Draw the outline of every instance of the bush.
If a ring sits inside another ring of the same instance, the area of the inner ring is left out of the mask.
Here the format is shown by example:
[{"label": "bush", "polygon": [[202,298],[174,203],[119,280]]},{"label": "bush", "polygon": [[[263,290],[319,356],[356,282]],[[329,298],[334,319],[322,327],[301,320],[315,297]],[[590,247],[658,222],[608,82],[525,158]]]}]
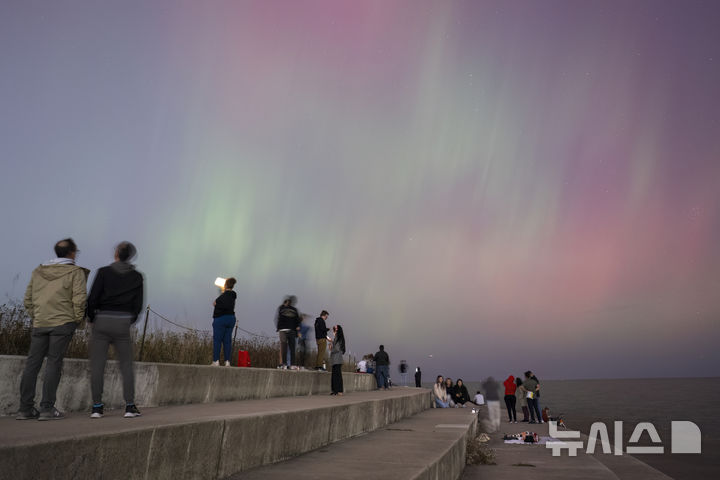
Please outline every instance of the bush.
[{"label": "bush", "polygon": [[[142,362],[210,365],[212,358],[213,339],[211,333],[199,331],[176,332],[172,331],[155,331],[147,333],[144,344],[142,345],[142,329],[140,325],[133,331],[135,360],[139,360],[142,347]],[[9,355],[27,355],[29,350],[32,324],[23,306],[16,301],[0,305],[0,354]],[[245,338],[241,337],[236,339],[233,351],[235,356],[239,350],[248,350],[252,366],[262,368],[275,368],[279,362],[279,341],[265,337],[257,337]],[[84,326],[77,330],[68,348],[66,357],[87,359],[90,329]],[[304,367],[313,368],[317,352],[311,349],[305,356]],[[343,371],[354,371],[355,363],[354,358],[349,358],[343,366]],[[114,358],[114,349],[110,348],[109,358]],[[230,362],[236,364],[237,357]]]}]

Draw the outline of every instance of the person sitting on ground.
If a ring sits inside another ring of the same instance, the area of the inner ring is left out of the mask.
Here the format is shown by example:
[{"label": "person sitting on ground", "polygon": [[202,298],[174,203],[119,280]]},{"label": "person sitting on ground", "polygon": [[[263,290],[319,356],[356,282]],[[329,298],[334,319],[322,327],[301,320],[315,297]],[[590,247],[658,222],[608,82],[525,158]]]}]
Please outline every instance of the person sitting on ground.
[{"label": "person sitting on ground", "polygon": [[470,401],[469,393],[462,380],[463,379],[458,379],[456,384],[454,388],[453,396],[453,400],[456,405],[465,409],[466,403]]},{"label": "person sitting on ground", "polygon": [[481,391],[476,391],[476,395],[474,396],[473,403],[474,403],[479,406],[484,405],[485,403],[484,397]]},{"label": "person sitting on ground", "polygon": [[447,392],[445,386],[444,380],[442,375],[438,375],[436,382],[433,387],[433,392],[434,406],[437,408],[447,408],[450,406]]},{"label": "person sitting on ground", "polygon": [[445,380],[445,388],[448,396],[449,402],[448,402],[450,407],[455,408],[457,407],[454,400],[455,391],[455,387],[451,378],[447,377]]}]

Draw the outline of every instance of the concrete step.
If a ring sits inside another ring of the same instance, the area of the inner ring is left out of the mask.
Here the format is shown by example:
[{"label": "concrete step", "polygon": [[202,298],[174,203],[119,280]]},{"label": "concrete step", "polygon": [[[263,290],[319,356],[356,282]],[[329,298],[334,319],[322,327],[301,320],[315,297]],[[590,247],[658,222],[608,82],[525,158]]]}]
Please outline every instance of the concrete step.
[{"label": "concrete step", "polygon": [[178,478],[209,479],[222,478],[259,466],[288,459],[326,446],[334,442],[373,431],[426,410],[430,404],[430,392],[424,389],[398,388],[388,391],[356,392],[339,397],[327,395],[279,398],[152,408],[141,408],[143,416],[132,419],[122,419],[122,411],[114,411],[100,419],[90,419],[88,413],[70,413],[66,419],[55,421],[18,421],[11,417],[0,418],[0,472],[12,472],[12,479],[75,479],[82,478],[123,479],[174,479]]},{"label": "concrete step", "polygon": [[[288,370],[149,363],[135,362],[136,404],[145,407],[191,404],[293,396],[316,395],[330,392],[330,373],[311,370]],[[92,405],[90,386],[89,361],[80,359],[64,359],[63,373],[57,394],[57,409],[69,412],[80,412],[89,411]],[[22,356],[0,356],[0,415],[13,415],[19,410],[19,386],[26,358]],[[103,400],[108,408],[124,408],[125,404],[122,393],[122,378],[116,361],[109,361],[106,368]],[[343,378],[345,392],[370,391],[376,388],[374,376],[366,374],[344,373]],[[41,400],[43,368],[37,383],[36,404]]]},{"label": "concrete step", "polygon": [[391,479],[395,480],[412,479],[424,479],[451,480],[459,478],[464,469],[467,436],[474,434],[478,418],[468,409],[429,409],[423,412],[367,434],[339,442],[293,459],[230,476],[230,480],[303,479]]}]

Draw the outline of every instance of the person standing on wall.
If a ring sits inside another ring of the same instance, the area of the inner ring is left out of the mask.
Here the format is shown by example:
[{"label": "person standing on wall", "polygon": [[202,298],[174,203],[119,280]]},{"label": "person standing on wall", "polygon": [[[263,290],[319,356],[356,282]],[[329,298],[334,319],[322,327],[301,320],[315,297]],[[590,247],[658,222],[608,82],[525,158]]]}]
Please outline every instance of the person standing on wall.
[{"label": "person standing on wall", "polygon": [[376,376],[378,389],[383,388],[386,390],[389,388],[389,365],[390,363],[389,356],[384,349],[384,345],[379,345],[379,351],[373,356],[376,366]]},{"label": "person standing on wall", "polygon": [[129,328],[135,323],[142,308],[144,283],[142,274],[137,271],[130,261],[136,254],[136,248],[131,242],[123,241],[116,246],[114,253],[114,263],[99,269],[93,283],[88,300],[88,316],[92,326],[89,350],[90,357],[91,389],[93,404],[91,418],[101,418],[104,414],[104,405],[102,401],[104,382],[104,375],[109,345],[114,344],[123,380],[123,393],[126,404],[124,418],[133,418],[141,415],[135,404],[132,341]]},{"label": "person standing on wall", "polygon": [[[278,368],[292,368],[295,363],[295,357],[296,339],[299,334],[301,318],[295,305],[298,299],[293,295],[286,297],[282,304],[278,309],[276,323],[276,328],[279,336],[280,346],[280,363]],[[284,358],[287,353],[287,362]]]},{"label": "person standing on wall", "polygon": [[343,330],[341,325],[335,325],[333,328],[334,337],[331,343],[331,349],[330,362],[332,366],[331,385],[331,395],[343,395],[343,381],[342,374],[343,356],[346,351],[346,343]]},{"label": "person standing on wall", "polygon": [[[57,390],[62,373],[63,360],[75,330],[84,319],[85,315],[87,296],[86,286],[89,270],[75,265],[75,260],[79,251],[76,244],[70,237],[55,243],[54,250],[57,258],[39,266],[33,271],[24,298],[24,307],[32,322],[31,343],[20,385],[20,407],[16,420],[52,420],[65,418],[64,414],[55,408]],[[41,411],[35,408],[35,399],[37,376],[47,355],[47,362],[42,390]]]},{"label": "person standing on wall", "polygon": [[212,366],[219,366],[221,346],[224,350],[225,366],[231,366],[230,358],[232,357],[232,330],[236,323],[236,319],[234,309],[237,296],[233,289],[237,279],[231,277],[226,280],[221,293],[213,303],[214,308],[213,315],[213,357]]},{"label": "person standing on wall", "polygon": [[326,325],[326,321],[330,314],[325,310],[323,310],[318,318],[316,318],[314,326],[317,348],[317,355],[315,365],[315,370],[325,370],[326,355],[327,351],[327,334],[329,330]]},{"label": "person standing on wall", "polygon": [[421,381],[422,375],[419,365],[417,368],[416,366],[415,377],[415,384],[416,388],[421,388]]}]

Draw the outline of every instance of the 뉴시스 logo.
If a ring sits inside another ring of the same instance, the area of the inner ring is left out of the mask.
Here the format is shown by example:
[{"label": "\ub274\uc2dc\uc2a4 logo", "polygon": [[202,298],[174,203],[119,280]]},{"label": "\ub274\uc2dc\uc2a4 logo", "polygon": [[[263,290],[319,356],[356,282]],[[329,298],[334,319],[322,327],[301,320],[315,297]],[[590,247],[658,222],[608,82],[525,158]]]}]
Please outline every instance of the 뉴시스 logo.
[{"label": "\ub274\uc2dc\uc2a4 logo", "polygon": [[[588,437],[587,454],[594,454],[597,442],[599,438],[603,454],[613,453],[618,456],[625,454],[661,454],[665,453],[664,446],[628,446],[623,453],[623,421],[614,421],[614,449],[610,444],[607,426],[601,422],[596,422],[592,424]],[[701,454],[701,433],[699,427],[691,421],[671,421],[671,454],[680,453]],[[548,441],[546,444],[547,448],[552,449],[552,456],[561,456],[562,450],[567,449],[569,456],[577,456],[577,451],[583,448],[583,441]],[[643,433],[647,431],[653,443],[662,443],[654,424],[647,422],[641,422],[635,426],[628,443],[638,443]],[[581,435],[579,431],[557,431],[557,422],[551,421],[549,425],[549,436],[555,439],[579,439]]]}]

